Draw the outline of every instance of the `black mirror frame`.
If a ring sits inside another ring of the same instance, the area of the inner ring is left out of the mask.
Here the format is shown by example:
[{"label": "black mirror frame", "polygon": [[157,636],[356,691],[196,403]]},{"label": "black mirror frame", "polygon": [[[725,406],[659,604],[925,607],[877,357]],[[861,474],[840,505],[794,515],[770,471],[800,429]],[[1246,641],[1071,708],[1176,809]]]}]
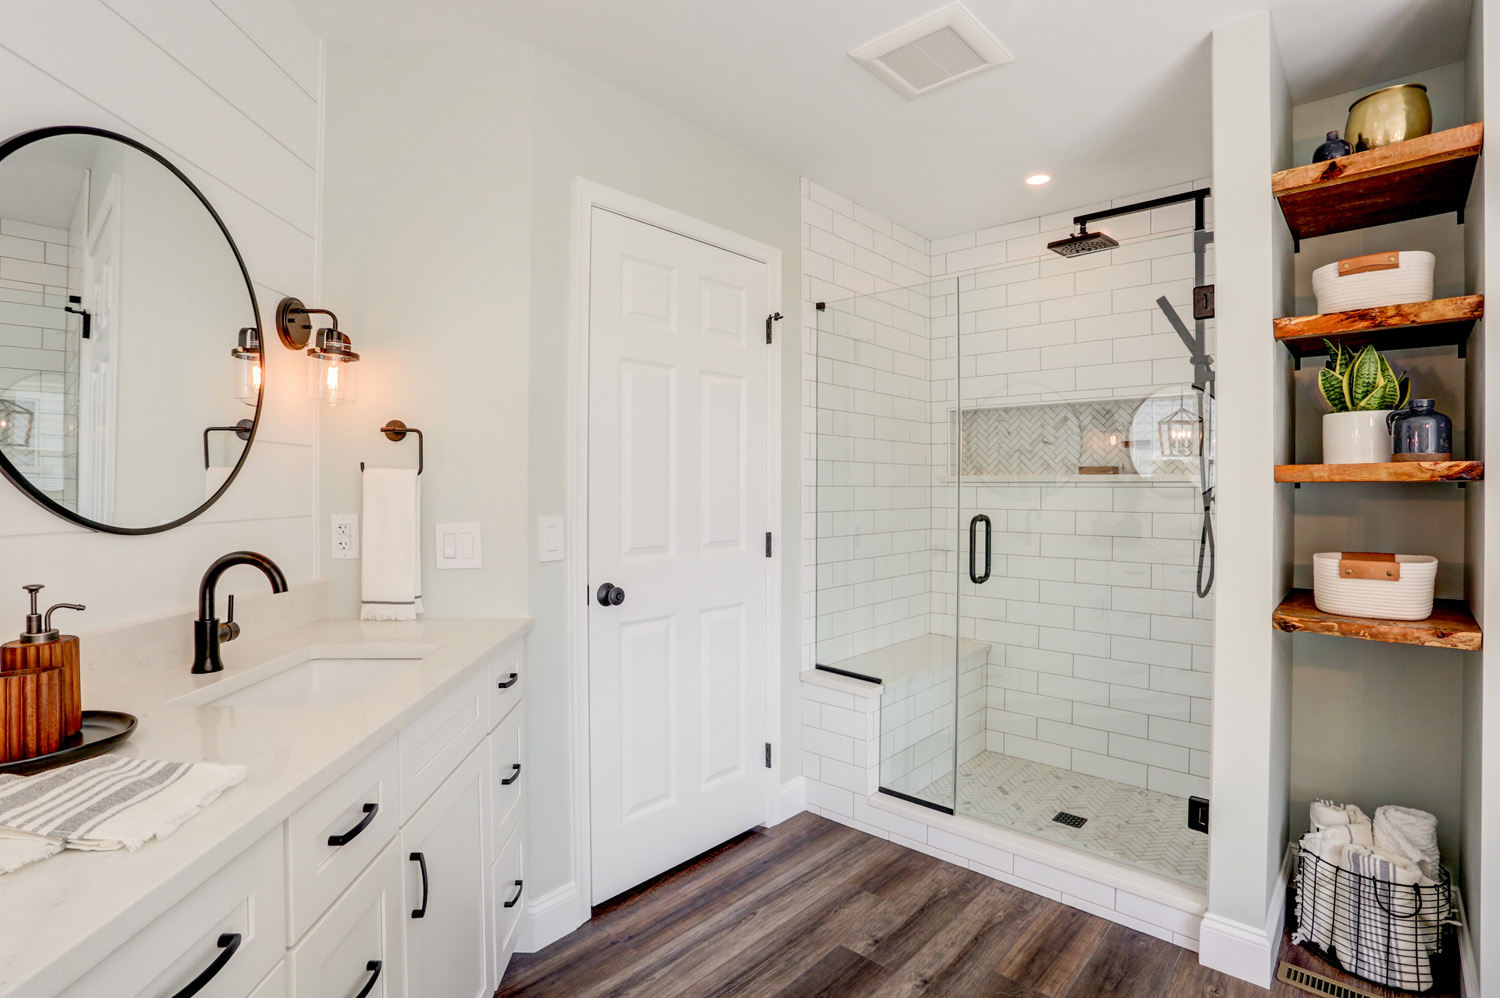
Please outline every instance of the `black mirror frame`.
[{"label": "black mirror frame", "polygon": [[[221,487],[194,510],[172,521],[148,527],[124,527],[95,521],[70,510],[46,496],[15,468],[4,453],[0,450],[0,473],[35,503],[57,516],[73,523],[99,532],[123,535],[148,535],[168,531],[191,521],[213,506],[227,491],[243,468],[253,446],[260,422],[265,398],[265,340],[263,332],[261,362],[262,378],[253,421],[239,460]],[[237,245],[215,208],[192,181],[175,165],[151,148],[132,138],[109,130],[88,126],[53,126],[21,133],[0,144],[0,162],[18,150],[43,139],[66,135],[89,135],[120,142],[147,155],[171,172],[199,201],[213,220],[229,247],[240,270],[251,305],[255,328],[261,329],[261,319],[254,286]]]}]

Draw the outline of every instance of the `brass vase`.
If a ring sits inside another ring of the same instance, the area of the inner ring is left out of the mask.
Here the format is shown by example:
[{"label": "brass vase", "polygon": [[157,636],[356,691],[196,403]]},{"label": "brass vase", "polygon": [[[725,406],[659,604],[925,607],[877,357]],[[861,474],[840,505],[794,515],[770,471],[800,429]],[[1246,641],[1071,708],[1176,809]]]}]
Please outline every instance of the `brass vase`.
[{"label": "brass vase", "polygon": [[1432,113],[1425,86],[1420,84],[1403,84],[1378,90],[1359,99],[1351,105],[1344,133],[1356,152],[1368,150],[1430,134],[1432,130]]}]

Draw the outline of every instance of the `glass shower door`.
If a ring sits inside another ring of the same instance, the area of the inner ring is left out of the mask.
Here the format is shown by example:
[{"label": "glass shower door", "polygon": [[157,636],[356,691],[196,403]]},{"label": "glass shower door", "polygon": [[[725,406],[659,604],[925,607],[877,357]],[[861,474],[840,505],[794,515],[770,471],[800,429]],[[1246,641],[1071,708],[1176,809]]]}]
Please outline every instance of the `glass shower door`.
[{"label": "glass shower door", "polygon": [[814,654],[816,667],[881,683],[879,785],[882,791],[951,812],[953,807],[956,685],[955,667],[956,597],[952,582],[957,553],[953,538],[955,484],[944,475],[947,448],[946,413],[956,397],[956,282],[948,281],[828,302],[817,316],[816,434],[812,444],[816,466],[816,636]]}]

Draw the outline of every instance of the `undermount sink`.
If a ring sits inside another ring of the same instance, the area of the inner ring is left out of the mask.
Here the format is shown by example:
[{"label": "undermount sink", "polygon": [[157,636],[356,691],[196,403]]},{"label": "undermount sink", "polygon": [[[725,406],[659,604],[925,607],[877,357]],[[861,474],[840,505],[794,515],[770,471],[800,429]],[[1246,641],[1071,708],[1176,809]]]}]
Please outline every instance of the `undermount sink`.
[{"label": "undermount sink", "polygon": [[203,688],[181,697],[176,701],[210,708],[334,706],[360,699],[374,688],[404,674],[437,646],[357,646],[335,647],[320,646],[309,648],[237,674],[233,672]]}]

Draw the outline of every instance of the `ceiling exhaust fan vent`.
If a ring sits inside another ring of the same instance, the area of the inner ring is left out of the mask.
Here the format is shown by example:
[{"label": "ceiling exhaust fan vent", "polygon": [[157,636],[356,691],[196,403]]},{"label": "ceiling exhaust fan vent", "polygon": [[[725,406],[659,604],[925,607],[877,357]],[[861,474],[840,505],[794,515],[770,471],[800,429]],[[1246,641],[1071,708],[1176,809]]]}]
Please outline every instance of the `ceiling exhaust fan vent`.
[{"label": "ceiling exhaust fan vent", "polygon": [[849,55],[909,100],[992,66],[1008,63],[1014,58],[974,17],[961,3],[955,3],[852,50]]}]

